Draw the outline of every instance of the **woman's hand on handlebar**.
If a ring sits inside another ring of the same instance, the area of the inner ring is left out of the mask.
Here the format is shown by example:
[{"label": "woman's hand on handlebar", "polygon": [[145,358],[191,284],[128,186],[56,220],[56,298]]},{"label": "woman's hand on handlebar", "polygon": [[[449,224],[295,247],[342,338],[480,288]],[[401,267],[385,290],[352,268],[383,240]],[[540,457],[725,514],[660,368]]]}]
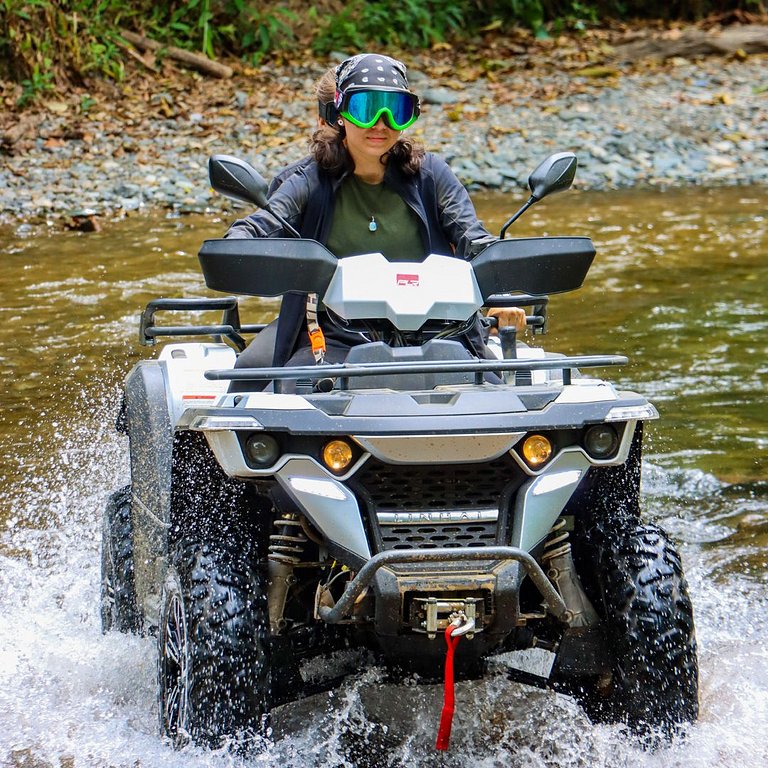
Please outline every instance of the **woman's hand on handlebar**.
[{"label": "woman's hand on handlebar", "polygon": [[497,328],[510,327],[514,327],[518,333],[526,329],[526,311],[521,307],[513,307],[503,308],[493,307],[488,309],[487,314],[488,317],[495,317],[497,321],[497,327],[491,327],[490,332],[493,336],[498,333]]}]

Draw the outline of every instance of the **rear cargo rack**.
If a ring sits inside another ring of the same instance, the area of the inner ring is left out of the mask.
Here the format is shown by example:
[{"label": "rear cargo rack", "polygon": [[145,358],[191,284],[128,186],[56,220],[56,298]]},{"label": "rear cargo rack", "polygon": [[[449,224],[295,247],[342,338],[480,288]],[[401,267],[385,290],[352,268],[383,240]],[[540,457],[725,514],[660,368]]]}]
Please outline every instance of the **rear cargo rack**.
[{"label": "rear cargo rack", "polygon": [[[157,337],[196,336],[205,336],[209,335],[224,337],[231,341],[238,351],[243,351],[247,345],[240,333],[257,333],[265,328],[265,324],[240,324],[237,297],[207,298],[203,297],[182,299],[168,298],[157,299],[149,302],[141,315],[139,333],[140,343],[145,346],[155,345]],[[159,311],[211,311],[214,310],[223,310],[222,324],[194,326],[192,325],[159,327],[155,325],[155,314]]]}]

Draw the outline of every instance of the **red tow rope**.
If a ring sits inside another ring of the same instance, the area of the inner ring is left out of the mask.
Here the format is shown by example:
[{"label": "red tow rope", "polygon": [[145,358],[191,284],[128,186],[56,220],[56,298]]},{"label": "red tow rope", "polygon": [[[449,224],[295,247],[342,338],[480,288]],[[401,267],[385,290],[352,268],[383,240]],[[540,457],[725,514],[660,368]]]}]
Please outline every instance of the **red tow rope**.
[{"label": "red tow rope", "polygon": [[454,637],[450,634],[457,628],[456,624],[450,623],[445,631],[445,637],[447,648],[445,664],[444,701],[437,738],[436,750],[448,750],[455,706],[454,689],[454,654],[456,646],[461,638],[461,634]]}]

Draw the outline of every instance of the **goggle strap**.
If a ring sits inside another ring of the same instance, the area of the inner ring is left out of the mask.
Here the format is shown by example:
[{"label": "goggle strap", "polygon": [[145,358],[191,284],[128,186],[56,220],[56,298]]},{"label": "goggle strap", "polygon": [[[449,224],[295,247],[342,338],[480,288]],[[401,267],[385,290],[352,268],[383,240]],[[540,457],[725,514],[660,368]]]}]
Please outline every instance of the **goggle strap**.
[{"label": "goggle strap", "polygon": [[318,111],[319,117],[325,121],[328,125],[335,126],[339,116],[339,114],[333,102],[326,102],[318,101]]}]

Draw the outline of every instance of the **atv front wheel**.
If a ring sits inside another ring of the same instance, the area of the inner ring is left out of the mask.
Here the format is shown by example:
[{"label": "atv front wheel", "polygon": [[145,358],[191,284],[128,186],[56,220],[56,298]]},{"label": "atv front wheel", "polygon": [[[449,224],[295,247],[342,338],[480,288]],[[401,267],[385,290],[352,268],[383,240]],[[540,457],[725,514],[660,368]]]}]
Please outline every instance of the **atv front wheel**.
[{"label": "atv front wheel", "polygon": [[116,630],[126,633],[138,633],[141,629],[141,618],[138,609],[134,578],[133,535],[131,512],[131,485],[112,493],[105,508],[102,527],[101,578],[101,616],[102,632]]},{"label": "atv front wheel", "polygon": [[625,722],[634,730],[640,732],[658,728],[668,736],[679,724],[696,721],[698,714],[698,668],[692,607],[680,558],[663,530],[651,523],[612,535],[606,531],[600,554],[597,577],[601,594],[612,673],[609,684],[582,687],[584,707],[594,719],[612,722]]},{"label": "atv front wheel", "polygon": [[180,747],[190,738],[197,743],[216,747],[228,736],[242,744],[263,731],[268,713],[269,665],[264,640],[267,623],[266,600],[262,579],[238,551],[224,545],[181,540],[163,588],[159,634],[158,699],[161,731]]}]

